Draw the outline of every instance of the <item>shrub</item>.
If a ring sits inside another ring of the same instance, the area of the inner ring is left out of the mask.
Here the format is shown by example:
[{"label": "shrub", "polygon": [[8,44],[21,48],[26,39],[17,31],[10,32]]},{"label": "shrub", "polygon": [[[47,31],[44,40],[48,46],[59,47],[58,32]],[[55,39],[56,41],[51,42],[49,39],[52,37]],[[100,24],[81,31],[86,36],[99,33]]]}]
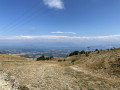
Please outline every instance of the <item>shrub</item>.
[{"label": "shrub", "polygon": [[39,57],[38,56],[37,61],[41,60],[45,60],[45,56],[43,55]]},{"label": "shrub", "polygon": [[77,60],[74,59],[70,62],[73,63]]},{"label": "shrub", "polygon": [[79,55],[77,54],[81,53],[79,51],[75,51],[71,53],[67,56]]},{"label": "shrub", "polygon": [[53,56],[47,57],[46,57],[43,55],[39,57],[38,56],[37,61],[44,60],[50,60],[54,58]]},{"label": "shrub", "polygon": [[76,60],[77,59],[75,59],[74,58],[71,62],[73,65]]},{"label": "shrub", "polygon": [[88,58],[89,54],[87,51],[85,54]]},{"label": "shrub", "polygon": [[80,53],[81,54],[85,54],[86,53],[83,49]]},{"label": "shrub", "polygon": [[97,51],[97,54],[101,53],[99,52],[101,51]]},{"label": "shrub", "polygon": [[23,85],[24,86],[20,86],[20,90],[30,90],[27,86]]},{"label": "shrub", "polygon": [[62,62],[62,60],[58,60],[58,62]]},{"label": "shrub", "polygon": [[99,51],[97,48],[95,51]]},{"label": "shrub", "polygon": [[69,54],[68,56],[72,56],[82,54],[86,54],[87,57],[91,52],[92,51],[85,52],[87,51],[81,50],[83,51],[78,52],[80,51],[75,51]]},{"label": "shrub", "polygon": [[55,57],[51,56],[50,55],[49,59],[53,59]]}]

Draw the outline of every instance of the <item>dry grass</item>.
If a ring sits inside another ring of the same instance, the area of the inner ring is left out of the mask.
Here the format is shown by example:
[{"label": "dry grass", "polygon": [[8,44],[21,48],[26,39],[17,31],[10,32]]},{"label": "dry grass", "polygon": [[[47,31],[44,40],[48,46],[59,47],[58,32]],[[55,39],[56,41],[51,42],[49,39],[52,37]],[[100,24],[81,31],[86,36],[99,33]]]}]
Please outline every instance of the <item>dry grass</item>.
[{"label": "dry grass", "polygon": [[[70,57],[62,58],[55,58],[54,60],[48,61],[35,61],[24,58],[25,57],[14,56],[3,54],[0,55],[0,68],[1,72],[5,72],[7,75],[7,79],[13,86],[15,81],[19,82],[19,88],[25,90],[23,89],[38,90],[120,90],[120,83],[118,76],[117,78],[116,76],[117,80],[114,79],[114,82],[110,79],[107,78],[109,77],[103,78],[103,71],[105,75],[107,71],[108,73],[114,72],[110,69],[113,68],[113,70],[117,70],[118,67],[113,65],[119,64],[118,63],[119,61],[119,57],[116,58],[115,54],[116,55],[118,56],[118,54],[116,54],[117,51],[112,52],[114,51],[107,52],[109,51],[104,51],[99,54],[96,54],[96,52],[93,52],[91,55],[87,57],[84,55],[78,56],[80,55]],[[58,62],[58,60],[62,60],[62,62]],[[73,62],[71,63],[72,60],[75,60],[73,64]],[[100,72],[101,76],[97,74],[99,74]],[[97,71],[95,74],[94,71]],[[105,69],[106,67],[107,69],[107,70]],[[13,76],[14,78],[14,79],[12,78]]]},{"label": "dry grass", "polygon": [[[114,79],[114,81],[119,81],[120,79],[120,49],[113,49],[115,50],[111,50],[107,51],[109,50],[100,51],[100,53],[94,52],[93,52],[87,57],[84,55],[79,55],[68,57],[65,58],[67,62],[63,63],[61,63],[69,66],[73,65],[73,67],[77,67],[77,69],[84,70],[85,72],[89,72],[96,75],[97,76],[99,76],[100,73],[100,78],[102,75],[102,77]],[[75,60],[74,64],[71,63],[72,60]]]}]

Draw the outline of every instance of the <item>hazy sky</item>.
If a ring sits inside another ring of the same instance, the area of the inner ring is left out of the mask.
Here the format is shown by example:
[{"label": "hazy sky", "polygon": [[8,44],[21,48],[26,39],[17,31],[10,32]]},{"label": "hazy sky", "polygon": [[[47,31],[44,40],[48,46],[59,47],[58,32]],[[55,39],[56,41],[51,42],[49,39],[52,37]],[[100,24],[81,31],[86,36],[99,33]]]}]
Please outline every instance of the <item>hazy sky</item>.
[{"label": "hazy sky", "polygon": [[120,0],[0,0],[0,39],[2,40],[10,38],[10,40],[13,39],[25,39],[36,40],[36,38],[41,41],[45,41],[51,41],[51,39],[53,43],[55,38],[58,42],[60,41],[64,42],[71,41],[71,42],[76,41],[76,43],[79,41],[83,44],[86,39],[89,43],[92,39],[92,41],[96,40],[94,41],[100,40],[101,43],[106,41],[111,41],[109,42],[116,41],[116,42],[120,41]]}]

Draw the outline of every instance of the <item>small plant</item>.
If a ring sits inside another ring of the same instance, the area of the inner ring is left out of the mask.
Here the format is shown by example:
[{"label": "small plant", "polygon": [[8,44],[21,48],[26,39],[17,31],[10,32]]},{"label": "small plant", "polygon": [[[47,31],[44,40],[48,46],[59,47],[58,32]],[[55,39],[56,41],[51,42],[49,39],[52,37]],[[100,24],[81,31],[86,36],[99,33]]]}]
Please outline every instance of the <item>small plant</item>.
[{"label": "small plant", "polygon": [[50,55],[49,59],[53,59],[55,57],[51,56]]},{"label": "small plant", "polygon": [[62,62],[62,60],[58,60],[58,62]]},{"label": "small plant", "polygon": [[95,51],[99,51],[97,48]]},{"label": "small plant", "polygon": [[77,60],[75,59],[74,58],[71,62],[74,66],[74,62]]},{"label": "small plant", "polygon": [[27,86],[23,85],[24,86],[20,86],[20,90],[29,90],[29,88]]},{"label": "small plant", "polygon": [[99,52],[101,51],[97,51],[97,54],[101,53]]},{"label": "small plant", "polygon": [[89,55],[89,53],[87,52],[85,54],[87,58]]}]

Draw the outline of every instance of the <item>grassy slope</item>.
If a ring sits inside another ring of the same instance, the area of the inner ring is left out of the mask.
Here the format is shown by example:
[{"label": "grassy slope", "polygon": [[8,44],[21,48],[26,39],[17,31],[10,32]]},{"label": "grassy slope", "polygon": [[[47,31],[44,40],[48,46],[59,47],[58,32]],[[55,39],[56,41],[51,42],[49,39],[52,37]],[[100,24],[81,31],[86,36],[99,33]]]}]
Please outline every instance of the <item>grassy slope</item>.
[{"label": "grassy slope", "polygon": [[14,66],[17,66],[18,64],[22,64],[21,65],[30,61],[31,61],[31,60],[24,57],[17,56],[13,55],[4,54],[0,54],[0,71],[7,70],[14,68]]},{"label": "grassy slope", "polygon": [[[68,89],[75,90],[79,90],[80,88],[84,90],[89,90],[93,89],[97,90],[119,90],[120,88],[120,81],[119,83],[120,78],[118,78],[119,76],[119,69],[120,71],[119,63],[120,65],[119,59],[120,49],[114,49],[116,50],[106,51],[102,51],[98,54],[97,52],[93,52],[87,57],[84,55],[79,55],[63,58],[55,58],[54,60],[48,61],[36,61],[30,60],[26,58],[17,56],[4,54],[0,54],[0,71],[3,71],[7,73],[7,78],[10,82],[14,83],[14,79],[10,76],[14,76],[16,81],[17,81],[21,84],[19,85],[24,85],[30,88],[30,89],[37,90],[43,89],[48,90],[58,89],[58,90],[62,89],[63,90],[70,90]],[[64,60],[61,62],[57,62],[57,60]],[[71,63],[72,60],[76,61],[73,63]],[[108,80],[109,77],[111,77],[111,79]],[[107,78],[102,78],[102,77],[106,77]],[[112,78],[113,76],[115,79]]]},{"label": "grassy slope", "polygon": [[[85,55],[79,55],[63,58],[66,60],[65,64],[68,65],[73,65],[82,69],[92,72],[96,72],[104,75],[105,73],[107,77],[108,76],[111,76],[109,77],[114,76],[119,77],[120,75],[120,49],[114,49],[112,50],[108,50],[110,51],[106,50],[100,51],[100,53],[97,53],[97,50],[96,52],[92,52],[87,58]],[[74,61],[72,64],[71,61],[74,60]]]},{"label": "grassy slope", "polygon": [[[120,89],[119,88],[120,82],[114,83],[110,81],[110,83],[108,80],[96,77],[82,71],[79,72],[73,69],[69,68],[70,67],[63,64],[63,66],[59,65],[61,64],[55,61],[32,61],[22,57],[22,58],[17,56],[5,55],[5,56],[3,59],[5,60],[1,60],[2,64],[0,69],[7,73],[5,79],[10,82],[11,82],[13,86],[15,81],[18,81],[21,86],[25,86],[29,88],[29,89],[36,90],[42,90],[40,89],[47,90],[109,90],[114,90],[116,87],[116,90]],[[68,63],[67,60],[66,63]],[[4,56],[4,55],[0,55],[3,56]],[[22,89],[25,90],[27,89]],[[9,56],[9,60],[8,58]],[[71,58],[70,56],[69,58]],[[13,77],[14,75],[14,79]]]},{"label": "grassy slope", "polygon": [[[57,59],[55,60],[47,61],[34,61],[27,59],[23,57],[7,55],[8,54],[0,54],[0,70],[6,72],[7,74],[7,81],[9,81],[13,84],[14,84],[14,80],[19,81],[20,85],[24,85],[31,89],[36,90],[42,90],[40,89],[48,90],[52,90],[56,89],[61,90],[119,90],[120,88],[120,82],[115,82],[109,81],[100,77],[96,77],[87,72],[84,72],[85,68],[87,68],[89,72],[89,70],[96,70],[96,66],[94,65],[96,63],[96,60],[100,60],[104,57],[110,55],[111,57],[110,53],[114,56],[113,51],[107,52],[109,51],[104,52],[104,51],[99,54],[96,54],[96,52],[90,53],[92,54],[88,57],[87,57],[84,55],[80,56],[80,55],[70,57],[62,58],[54,58]],[[79,69],[77,70],[75,70],[68,67],[74,66],[83,67],[83,70],[79,71]],[[66,61],[59,63],[56,60],[60,59],[66,60]],[[73,62],[71,65],[71,60],[76,60],[73,66]],[[101,71],[101,68],[97,68],[98,71]],[[16,78],[14,79],[12,78],[13,75]],[[94,59],[97,58],[99,59]],[[94,68],[93,65],[95,66]],[[115,52],[117,52],[116,50]],[[91,64],[90,62],[91,60]],[[92,68],[91,66],[92,65]]]},{"label": "grassy slope", "polygon": [[10,62],[15,61],[24,61],[29,60],[27,58],[18,56],[5,54],[0,54],[0,61],[5,61],[5,62],[9,61],[7,62],[12,61]]}]

